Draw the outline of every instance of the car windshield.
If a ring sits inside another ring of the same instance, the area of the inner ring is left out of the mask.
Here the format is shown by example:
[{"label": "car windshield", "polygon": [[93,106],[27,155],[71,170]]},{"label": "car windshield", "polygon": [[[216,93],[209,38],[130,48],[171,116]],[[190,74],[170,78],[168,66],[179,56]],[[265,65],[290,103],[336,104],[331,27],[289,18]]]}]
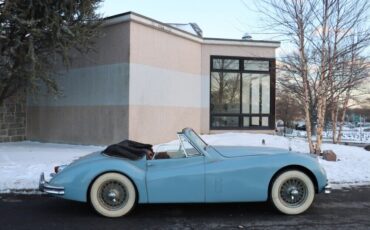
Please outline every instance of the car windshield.
[{"label": "car windshield", "polygon": [[201,139],[199,135],[193,130],[189,128],[185,129],[184,128],[183,132],[193,144],[197,146],[200,150],[206,150],[206,149],[208,145],[203,139]]}]

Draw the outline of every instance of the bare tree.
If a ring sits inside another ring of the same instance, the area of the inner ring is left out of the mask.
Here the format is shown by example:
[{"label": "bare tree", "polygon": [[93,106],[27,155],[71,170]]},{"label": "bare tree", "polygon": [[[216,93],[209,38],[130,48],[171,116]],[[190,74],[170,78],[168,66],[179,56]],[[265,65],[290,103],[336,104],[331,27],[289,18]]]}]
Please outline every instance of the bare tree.
[{"label": "bare tree", "polygon": [[[359,57],[357,52],[354,51],[354,47],[350,55],[351,59],[349,63],[344,64],[346,71],[345,73],[346,79],[345,83],[340,91],[339,95],[340,95],[334,108],[335,110],[334,114],[332,114],[333,134],[333,143],[341,143],[342,131],[347,111],[351,105],[349,103],[352,96],[353,91],[357,89],[365,79],[369,77],[368,66],[364,58]],[[339,128],[338,132],[337,134],[335,128],[338,124]],[[339,110],[341,110],[341,113],[339,117]]]},{"label": "bare tree", "polygon": [[368,27],[362,27],[368,23],[367,13],[369,8],[368,2],[340,0],[332,1],[331,17],[329,19],[329,25],[327,42],[328,57],[327,61],[328,70],[326,84],[326,94],[324,98],[330,106],[333,137],[333,143],[338,143],[337,126],[339,111],[341,110],[342,114],[339,118],[340,131],[338,135],[340,135],[349,100],[354,89],[359,86],[368,75],[365,74],[364,57],[360,57],[364,49],[369,43],[369,34]]},{"label": "bare tree", "polygon": [[312,111],[310,111],[311,98],[310,98],[309,75],[309,48],[307,45],[310,38],[307,37],[314,31],[311,23],[314,19],[315,5],[310,2],[302,0],[293,1],[285,0],[263,0],[256,4],[262,13],[270,19],[269,28],[279,28],[277,32],[288,38],[295,48],[295,52],[283,60],[282,59],[283,65],[282,69],[286,72],[297,85],[295,91],[299,97],[304,109],[307,134],[307,138],[309,146],[310,152],[314,152],[314,147],[312,139],[311,126],[311,117]]},{"label": "bare tree", "polygon": [[[287,56],[282,58],[282,67],[284,81],[283,85],[299,98],[304,109],[308,144],[311,153],[320,153],[321,149],[325,119],[329,105],[336,105],[345,93],[350,93],[349,86],[354,87],[359,81],[355,80],[353,73],[347,69],[355,60],[351,61],[353,49],[359,55],[370,41],[370,33],[367,15],[369,11],[369,3],[365,0],[352,1],[348,0],[261,0],[256,3],[262,14],[269,19],[268,26],[288,40],[292,50]],[[338,114],[339,107],[334,106],[334,113]],[[312,139],[312,133],[316,133],[316,141]],[[352,80],[348,83],[348,77],[352,76]]]},{"label": "bare tree", "polygon": [[279,82],[278,83],[276,93],[276,118],[282,120],[284,124],[284,128],[290,126],[292,126],[291,121],[292,121],[305,118],[304,117],[304,112],[300,104],[299,100],[284,87],[283,88]]}]

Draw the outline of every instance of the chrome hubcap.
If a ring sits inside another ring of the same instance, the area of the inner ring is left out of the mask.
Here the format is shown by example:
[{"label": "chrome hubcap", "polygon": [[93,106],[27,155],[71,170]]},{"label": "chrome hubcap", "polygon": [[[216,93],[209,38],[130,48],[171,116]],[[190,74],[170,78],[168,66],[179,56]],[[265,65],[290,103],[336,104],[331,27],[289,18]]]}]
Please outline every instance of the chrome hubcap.
[{"label": "chrome hubcap", "polygon": [[116,200],[117,195],[115,191],[113,190],[109,192],[107,196],[109,197],[107,198],[110,198],[112,202],[117,202],[117,198]]},{"label": "chrome hubcap", "polygon": [[292,178],[287,180],[281,185],[279,193],[280,195],[280,197],[279,197],[284,204],[289,207],[295,207],[299,206],[306,201],[308,193],[307,187],[303,181],[297,178]]},{"label": "chrome hubcap", "polygon": [[128,197],[127,191],[125,186],[118,181],[112,180],[108,181],[107,181],[100,186],[98,193],[99,198],[99,202],[106,208],[110,210],[116,210],[122,207],[126,204]]}]

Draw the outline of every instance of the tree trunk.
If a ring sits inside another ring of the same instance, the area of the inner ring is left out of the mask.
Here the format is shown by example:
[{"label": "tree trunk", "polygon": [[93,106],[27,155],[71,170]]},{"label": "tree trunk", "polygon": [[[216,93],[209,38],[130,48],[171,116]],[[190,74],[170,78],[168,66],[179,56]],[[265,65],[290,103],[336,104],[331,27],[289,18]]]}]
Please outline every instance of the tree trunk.
[{"label": "tree trunk", "polygon": [[328,57],[326,49],[327,43],[327,33],[329,4],[328,0],[324,0],[324,6],[322,26],[321,43],[322,41],[321,47],[321,51],[320,56],[321,54],[320,78],[318,83],[317,98],[318,96],[317,123],[317,129],[315,149],[315,153],[317,154],[321,153],[322,137],[325,120],[326,105],[327,101],[326,95],[327,85],[327,75],[326,71],[327,57]]},{"label": "tree trunk", "polygon": [[312,140],[312,135],[311,128],[312,130],[311,123],[311,116],[309,107],[310,103],[309,104],[308,90],[308,86],[307,75],[306,78],[304,80],[304,105],[305,119],[307,138],[310,153],[314,153],[314,148]]},{"label": "tree trunk", "polygon": [[338,143],[337,132],[338,117],[338,113],[339,107],[338,98],[336,97],[333,102],[333,107],[331,112],[332,126],[332,140],[334,144],[336,144]]},{"label": "tree trunk", "polygon": [[318,104],[318,109],[317,128],[316,141],[315,148],[315,152],[316,154],[320,154],[321,152],[321,148],[323,136],[323,131],[325,120],[326,102],[326,98],[322,95],[321,94]]},{"label": "tree trunk", "polygon": [[333,54],[332,55],[329,68],[330,86],[330,88],[331,92],[330,92],[332,99],[332,109],[331,113],[332,125],[332,140],[335,145],[338,141],[337,136],[337,127],[339,108],[339,94],[335,95],[334,82],[335,82],[333,74],[334,70],[333,71],[334,66],[336,66],[338,62],[337,54],[338,44],[338,38],[340,30],[340,10],[341,10],[339,1],[338,3],[337,1],[336,8],[336,16],[337,16],[334,34]]},{"label": "tree trunk", "polygon": [[312,140],[311,125],[310,101],[309,93],[308,70],[308,64],[306,55],[305,50],[305,22],[301,14],[303,13],[302,5],[300,6],[301,8],[296,12],[300,13],[297,19],[298,34],[299,42],[300,67],[300,72],[303,82],[304,91],[303,100],[304,109],[305,115],[305,119],[307,138],[310,153],[314,153],[314,148]]},{"label": "tree trunk", "polygon": [[346,112],[348,108],[348,105],[350,97],[350,89],[347,89],[346,95],[343,103],[343,109],[340,120],[339,124],[338,139],[338,143],[341,143],[342,139],[342,130],[345,120]]}]

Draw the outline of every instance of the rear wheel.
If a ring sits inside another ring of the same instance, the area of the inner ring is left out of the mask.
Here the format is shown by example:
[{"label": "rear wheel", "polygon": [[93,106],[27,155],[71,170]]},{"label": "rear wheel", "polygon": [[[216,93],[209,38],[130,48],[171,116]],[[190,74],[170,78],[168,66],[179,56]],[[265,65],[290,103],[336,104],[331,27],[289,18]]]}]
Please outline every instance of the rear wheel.
[{"label": "rear wheel", "polygon": [[313,183],[311,179],[304,173],[300,171],[295,170],[291,170],[282,173],[274,180],[271,191],[270,197],[272,202],[277,209],[282,213],[290,215],[294,215],[302,213],[308,209],[311,205],[314,199],[315,195],[315,191]]},{"label": "rear wheel", "polygon": [[107,173],[98,177],[94,182],[91,187],[90,192],[90,201],[95,210],[100,214],[107,217],[118,217],[123,216],[129,213],[134,207],[136,203],[136,193],[135,188],[131,181],[125,176],[118,173]]}]

